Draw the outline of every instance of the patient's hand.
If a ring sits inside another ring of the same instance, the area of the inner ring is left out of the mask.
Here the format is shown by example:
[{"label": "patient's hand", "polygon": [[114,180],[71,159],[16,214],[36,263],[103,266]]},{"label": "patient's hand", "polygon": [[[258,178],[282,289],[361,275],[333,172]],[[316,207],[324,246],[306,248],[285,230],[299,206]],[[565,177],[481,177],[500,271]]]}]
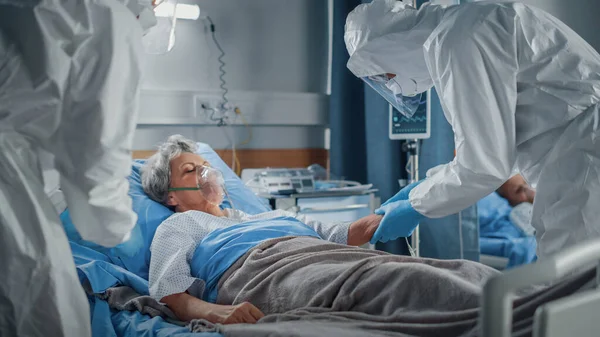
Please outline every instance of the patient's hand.
[{"label": "patient's hand", "polygon": [[265,315],[260,310],[250,303],[246,302],[236,305],[220,305],[203,301],[186,293],[180,293],[167,296],[162,298],[161,302],[165,303],[175,314],[180,321],[190,321],[194,319],[205,319],[213,323],[227,324],[246,323],[255,323]]},{"label": "patient's hand", "polygon": [[228,324],[247,323],[255,323],[265,315],[257,308],[249,302],[245,302],[238,305],[217,305],[211,312],[208,320],[214,323]]},{"label": "patient's hand", "polygon": [[383,217],[383,216],[375,214],[370,215],[360,219],[351,224],[348,235],[348,245],[359,246],[369,242],[379,225]]}]

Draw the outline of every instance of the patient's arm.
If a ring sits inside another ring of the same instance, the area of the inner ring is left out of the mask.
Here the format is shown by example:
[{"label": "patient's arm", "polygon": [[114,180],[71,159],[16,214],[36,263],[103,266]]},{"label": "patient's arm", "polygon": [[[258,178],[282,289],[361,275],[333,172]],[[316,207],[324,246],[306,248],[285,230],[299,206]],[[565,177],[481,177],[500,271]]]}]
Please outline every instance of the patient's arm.
[{"label": "patient's arm", "polygon": [[292,216],[316,231],[322,239],[332,242],[350,245],[361,245],[369,242],[371,238],[378,226],[383,216],[375,215],[370,215],[360,219],[352,223],[348,222],[336,222],[324,223],[304,214],[295,214],[290,212],[280,211],[276,211],[280,214],[287,214],[287,216]]},{"label": "patient's arm", "polygon": [[359,246],[369,242],[371,238],[375,232],[380,223],[383,216],[374,214],[367,216],[362,218],[356,221],[351,224],[348,233],[348,245]]},{"label": "patient's arm", "polygon": [[203,301],[186,293],[180,293],[163,297],[160,301],[167,305],[175,314],[180,321],[190,321],[194,319],[205,319],[213,323],[227,324],[246,323],[255,323],[265,315],[260,310],[250,303],[246,302],[236,305],[219,305]]}]

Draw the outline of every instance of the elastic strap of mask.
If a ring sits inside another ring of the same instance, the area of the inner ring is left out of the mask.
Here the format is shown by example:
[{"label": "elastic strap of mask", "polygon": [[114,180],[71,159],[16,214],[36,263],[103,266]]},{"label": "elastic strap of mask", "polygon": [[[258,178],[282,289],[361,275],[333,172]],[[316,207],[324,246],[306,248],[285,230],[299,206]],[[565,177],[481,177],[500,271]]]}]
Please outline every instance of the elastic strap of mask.
[{"label": "elastic strap of mask", "polygon": [[198,187],[178,187],[176,188],[169,188],[168,190],[169,192],[174,191],[196,191],[201,189]]}]

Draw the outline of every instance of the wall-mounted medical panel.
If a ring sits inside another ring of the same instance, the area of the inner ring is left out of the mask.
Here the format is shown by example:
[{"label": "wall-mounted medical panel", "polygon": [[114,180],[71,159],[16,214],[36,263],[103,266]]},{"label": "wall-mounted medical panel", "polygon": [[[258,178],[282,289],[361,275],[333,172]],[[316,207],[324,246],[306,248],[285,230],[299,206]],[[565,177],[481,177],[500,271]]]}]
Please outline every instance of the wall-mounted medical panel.
[{"label": "wall-mounted medical panel", "polygon": [[[312,93],[244,92],[232,92],[228,94],[229,105],[230,109],[222,109],[222,97],[220,93],[181,91],[143,90],[141,95],[140,110],[138,126],[149,125],[217,125],[217,119],[224,115],[228,116],[226,123],[234,125],[243,125],[247,123],[251,125],[315,126],[325,126],[328,121],[328,96],[324,94]],[[243,118],[233,111],[237,107]]]}]

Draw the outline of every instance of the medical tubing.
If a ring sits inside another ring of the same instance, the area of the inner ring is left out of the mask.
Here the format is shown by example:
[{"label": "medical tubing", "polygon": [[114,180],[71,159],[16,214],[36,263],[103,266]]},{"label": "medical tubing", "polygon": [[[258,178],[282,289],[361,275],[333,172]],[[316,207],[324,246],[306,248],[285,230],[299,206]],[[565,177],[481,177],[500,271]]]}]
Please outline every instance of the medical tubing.
[{"label": "medical tubing", "polygon": [[408,237],[405,237],[405,241],[407,245],[407,247],[412,258],[413,257],[417,257],[416,255],[416,251],[409,242]]},{"label": "medical tubing", "polygon": [[[223,49],[218,41],[216,37],[216,31],[214,23],[211,18],[212,17],[208,16],[206,17],[210,24],[210,29],[212,38],[214,42],[220,53],[219,57],[217,59],[220,64],[219,69],[220,73],[219,77],[220,83],[220,87],[222,91],[223,108],[226,108],[226,106],[229,102],[227,95],[229,91],[227,85],[225,78],[227,73],[225,69],[226,64],[224,60],[225,54]],[[247,139],[240,145],[246,145],[251,141],[252,137],[252,132],[250,127],[242,115],[240,110],[236,108],[235,113],[239,115],[242,119],[244,123],[249,131],[249,135]],[[223,126],[226,125],[225,119],[227,118],[226,116],[219,118],[214,118],[215,113],[215,109],[213,109],[212,114],[210,118],[214,121],[219,121],[219,126]],[[239,165],[239,159],[238,159],[235,151],[235,147],[233,147],[233,161],[232,166],[235,167],[237,161],[238,166],[238,170],[242,168]]]},{"label": "medical tubing", "polygon": [[460,259],[464,259],[464,246],[462,228],[462,211],[458,213],[459,235],[459,241],[460,255]]},{"label": "medical tubing", "polygon": [[219,117],[221,118],[216,118],[215,115],[217,111],[217,109],[213,108],[204,108],[207,110],[211,111],[211,113],[210,117],[211,121],[218,122],[218,126],[222,126],[226,125],[225,119],[227,119],[227,116]]},{"label": "medical tubing", "polygon": [[217,59],[220,64],[219,68],[220,72],[219,78],[221,83],[220,87],[223,91],[222,97],[224,106],[229,102],[227,98],[228,90],[226,86],[226,82],[225,77],[226,73],[225,66],[226,65],[224,61],[225,53],[217,40],[215,30],[215,26],[210,16],[207,16],[207,19],[210,23],[210,27],[212,38],[214,42],[221,54]]},{"label": "medical tubing", "polygon": [[225,194],[230,204],[231,208],[231,209],[235,211],[236,209],[234,203],[229,194],[226,188],[223,188]]}]

